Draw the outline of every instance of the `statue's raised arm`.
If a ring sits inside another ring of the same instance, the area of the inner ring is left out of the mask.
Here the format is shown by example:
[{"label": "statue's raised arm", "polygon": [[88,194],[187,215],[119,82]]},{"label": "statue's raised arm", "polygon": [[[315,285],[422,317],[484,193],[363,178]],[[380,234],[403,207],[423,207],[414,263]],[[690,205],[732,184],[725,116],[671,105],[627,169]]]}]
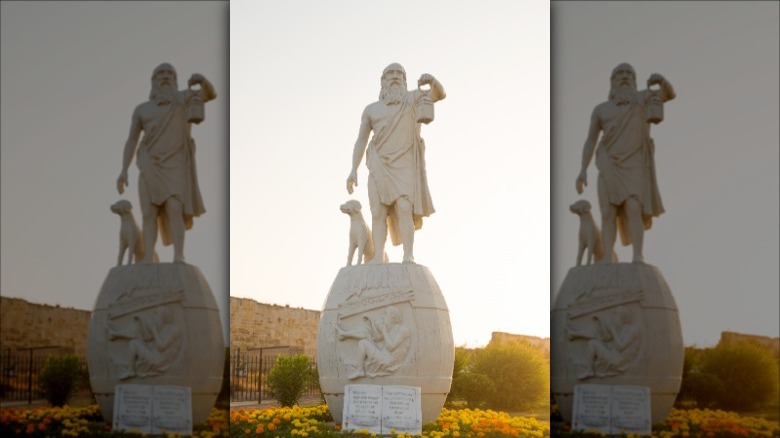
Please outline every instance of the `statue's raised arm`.
[{"label": "statue's raised arm", "polygon": [[[651,124],[656,124],[663,120],[663,103],[675,98],[676,94],[671,84],[660,74],[654,73],[649,77],[647,90],[637,91],[636,74],[631,64],[623,63],[614,68],[610,80],[611,85],[608,100],[597,105],[592,113],[588,133],[583,147],[582,164],[575,186],[577,193],[581,194],[587,184],[587,169],[595,154],[599,174],[597,188],[601,216],[604,253],[601,263],[612,263],[615,240],[619,231],[623,245],[633,244],[633,262],[640,263],[644,261],[642,253],[644,230],[651,228],[653,218],[662,214],[664,210],[657,184],[654,157],[654,144],[650,134]],[[651,89],[658,84],[658,90]]]},{"label": "statue's raised arm", "polygon": [[[164,245],[174,245],[174,262],[184,263],[183,248],[185,231],[192,227],[194,217],[198,217],[205,212],[196,175],[194,141],[191,137],[191,123],[201,123],[204,117],[203,104],[216,98],[217,94],[212,84],[201,74],[193,74],[188,81],[188,89],[178,90],[176,70],[169,63],[162,63],[154,70],[151,79],[152,88],[148,100],[138,105],[133,112],[129,132],[122,155],[122,168],[117,181],[117,190],[121,195],[128,184],[128,170],[134,156],[139,170],[138,187],[142,217],[144,245],[146,252],[142,262],[152,263],[158,230]],[[192,85],[199,85],[200,89],[192,89]]]},{"label": "statue's raised arm", "polygon": [[430,85],[430,90],[415,89],[408,91],[405,69],[399,64],[393,63],[385,68],[380,79],[381,90],[378,100],[366,106],[362,114],[358,136],[353,148],[351,171],[347,179],[347,191],[351,194],[358,183],[357,170],[365,155],[369,172],[367,185],[371,212],[375,255],[368,263],[382,263],[385,243],[389,231],[393,245],[403,244],[403,262],[412,264],[414,232],[422,226],[422,219],[434,212],[433,206],[427,184],[424,155],[424,145],[420,132],[421,123],[429,123],[433,118],[421,120],[418,105],[424,100],[430,105],[445,98],[446,94],[440,82],[432,74],[424,73],[417,82],[419,86]]}]

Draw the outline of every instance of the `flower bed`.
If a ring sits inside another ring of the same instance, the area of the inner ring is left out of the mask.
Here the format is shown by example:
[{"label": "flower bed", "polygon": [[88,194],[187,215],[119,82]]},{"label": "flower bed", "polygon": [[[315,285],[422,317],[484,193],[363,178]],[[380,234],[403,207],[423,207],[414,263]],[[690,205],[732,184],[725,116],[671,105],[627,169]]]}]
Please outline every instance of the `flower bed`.
[{"label": "flower bed", "polygon": [[[310,407],[272,408],[261,410],[239,410],[231,411],[230,420],[230,437],[266,437],[270,438],[360,436],[375,436],[366,430],[342,431],[339,426],[333,422],[326,405]],[[465,438],[476,437],[550,437],[549,424],[532,418],[512,417],[502,412],[475,410],[454,410],[444,409],[437,421],[423,425],[422,437],[461,437]],[[397,434],[397,438],[411,435]]]},{"label": "flower bed", "polygon": [[[652,437],[663,438],[676,438],[680,437],[693,438],[723,438],[756,437],[780,438],[780,423],[756,417],[742,416],[736,413],[718,410],[698,409],[672,409],[666,422],[653,426]],[[602,435],[592,432],[570,432],[567,427],[559,426],[553,426],[554,436],[559,437],[596,437]],[[629,437],[638,437],[638,435],[623,435]]]},{"label": "flower bed", "polygon": [[[22,435],[32,437],[70,436],[75,437],[138,437],[138,433],[124,432],[112,432],[110,423],[106,423],[101,415],[97,404],[80,407],[57,407],[11,408],[0,410],[0,436]],[[213,409],[208,420],[193,426],[193,436],[204,438],[229,437],[228,418],[228,413],[224,410]]]}]

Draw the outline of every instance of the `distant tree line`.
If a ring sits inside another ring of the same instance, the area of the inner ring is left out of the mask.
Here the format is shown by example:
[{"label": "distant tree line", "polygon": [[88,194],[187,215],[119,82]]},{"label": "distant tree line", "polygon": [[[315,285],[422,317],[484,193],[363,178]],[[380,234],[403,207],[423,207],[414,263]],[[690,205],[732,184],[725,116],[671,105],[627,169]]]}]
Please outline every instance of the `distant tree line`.
[{"label": "distant tree line", "polygon": [[491,342],[487,347],[476,349],[456,348],[452,387],[447,399],[450,405],[465,403],[468,408],[487,408],[499,410],[519,410],[549,403],[550,377],[550,360],[549,351],[524,340],[503,342]]},{"label": "distant tree line", "polygon": [[731,343],[719,343],[716,347],[703,349],[693,346],[685,348],[685,354],[682,385],[677,400],[678,407],[694,405],[698,407],[739,411],[743,412],[770,407],[780,407],[780,367],[778,357],[774,351],[756,341],[744,340]]}]

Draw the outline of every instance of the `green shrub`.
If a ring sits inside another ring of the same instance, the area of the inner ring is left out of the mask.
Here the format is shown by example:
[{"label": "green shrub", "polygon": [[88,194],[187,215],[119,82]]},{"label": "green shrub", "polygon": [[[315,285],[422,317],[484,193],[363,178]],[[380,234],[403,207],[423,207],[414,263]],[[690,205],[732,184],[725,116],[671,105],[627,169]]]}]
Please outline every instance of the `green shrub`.
[{"label": "green shrub", "polygon": [[725,385],[716,375],[704,372],[690,372],[683,380],[683,386],[680,391],[684,395],[683,399],[695,401],[698,408],[714,408],[718,406],[725,394]]},{"label": "green shrub", "polygon": [[307,388],[311,380],[311,363],[309,357],[301,354],[297,354],[293,356],[283,355],[276,357],[274,365],[268,375],[268,384],[274,398],[283,406],[292,406],[296,404]]},{"label": "green shrub", "polygon": [[38,383],[43,392],[46,399],[52,406],[63,406],[68,400],[76,385],[84,378],[80,358],[72,354],[58,356],[48,356],[38,377]]},{"label": "green shrub", "polygon": [[215,407],[222,409],[229,409],[230,403],[231,386],[230,371],[230,352],[229,347],[225,347],[225,355],[223,367],[223,378],[220,392],[218,395]]},{"label": "green shrub", "polygon": [[451,405],[457,399],[461,397],[456,391],[456,386],[455,382],[459,375],[467,369],[471,352],[464,347],[457,347],[454,352],[454,360],[452,376],[452,387],[446,398],[446,404]]},{"label": "green shrub", "polygon": [[468,408],[473,409],[481,408],[487,401],[493,397],[496,391],[496,386],[487,375],[467,372],[461,372],[457,377],[453,379],[452,392],[459,399],[465,400]]},{"label": "green shrub", "polygon": [[488,400],[488,406],[494,409],[511,410],[524,408],[549,403],[550,378],[549,363],[543,350],[526,342],[513,342],[504,344],[494,343],[477,352],[471,360],[470,372],[486,375],[494,384],[497,389]]},{"label": "green shrub", "polygon": [[720,344],[705,354],[702,364],[702,372],[710,374],[718,378],[723,384],[723,391],[718,400],[718,408],[743,411],[756,409],[766,405],[777,406],[779,402],[780,373],[777,361],[770,350],[756,343],[747,341],[730,344]]}]

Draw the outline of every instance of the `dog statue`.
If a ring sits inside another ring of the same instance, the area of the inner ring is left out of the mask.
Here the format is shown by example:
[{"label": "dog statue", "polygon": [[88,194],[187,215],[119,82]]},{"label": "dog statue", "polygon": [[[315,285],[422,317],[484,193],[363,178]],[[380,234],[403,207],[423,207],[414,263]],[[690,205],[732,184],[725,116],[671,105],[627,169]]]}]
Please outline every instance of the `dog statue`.
[{"label": "dog statue", "polygon": [[[570,211],[580,217],[580,226],[578,236],[578,249],[576,266],[581,266],[582,259],[585,249],[588,248],[586,265],[590,265],[593,262],[598,262],[604,257],[604,252],[601,232],[597,226],[590,211],[591,207],[590,203],[586,200],[580,200],[570,205]],[[613,252],[613,263],[617,262],[617,256]]]},{"label": "dog statue", "polygon": [[[365,261],[371,260],[375,254],[375,250],[371,231],[363,217],[361,210],[362,206],[358,200],[350,200],[340,206],[340,210],[344,213],[350,216],[349,246],[347,266],[351,266],[353,257],[356,249],[358,254],[356,264],[359,265]],[[385,253],[383,261],[387,262],[387,257]]]},{"label": "dog statue", "polygon": [[[125,251],[128,251],[127,264],[137,263],[142,260],[145,254],[144,245],[140,228],[137,224],[132,213],[132,206],[130,202],[126,200],[120,200],[111,205],[111,211],[120,216],[121,223],[119,239],[120,237],[119,253],[117,261],[117,266],[121,266]],[[159,259],[155,251],[154,258],[154,262],[159,262]]]}]

